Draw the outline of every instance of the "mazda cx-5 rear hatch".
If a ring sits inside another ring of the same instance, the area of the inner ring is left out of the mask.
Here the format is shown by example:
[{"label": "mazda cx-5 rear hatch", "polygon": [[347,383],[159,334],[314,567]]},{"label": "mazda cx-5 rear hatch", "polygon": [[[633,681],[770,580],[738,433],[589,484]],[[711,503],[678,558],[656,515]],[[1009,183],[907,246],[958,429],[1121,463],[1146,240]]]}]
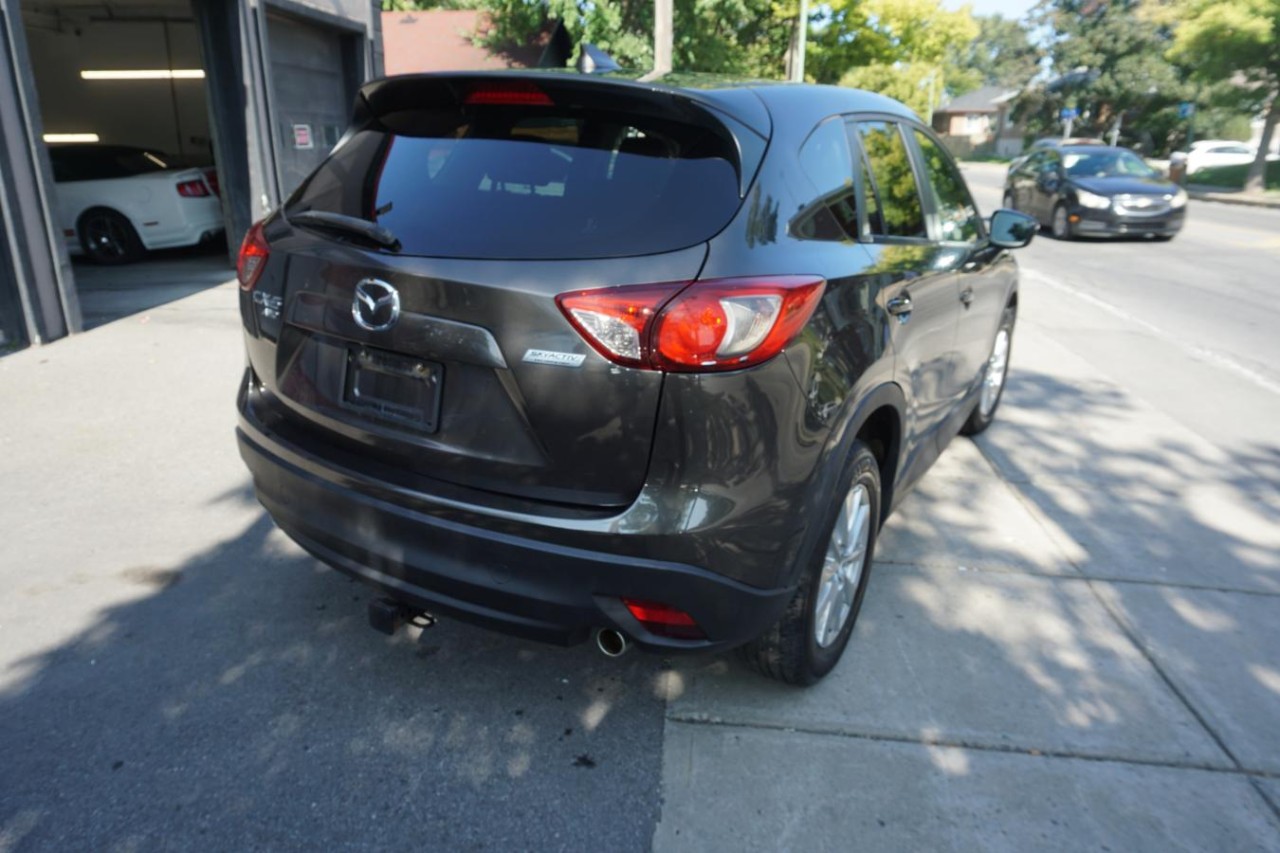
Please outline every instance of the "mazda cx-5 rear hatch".
[{"label": "mazda cx-5 rear hatch", "polygon": [[251,332],[250,359],[277,426],[316,455],[400,480],[440,481],[517,497],[588,506],[623,506],[637,495],[646,474],[663,373],[620,366],[601,356],[557,303],[557,295],[602,287],[692,281],[705,261],[706,242],[733,218],[765,148],[763,136],[715,106],[675,91],[558,75],[430,75],[380,81],[362,89],[353,124],[334,152],[253,239],[265,262],[244,301]]}]

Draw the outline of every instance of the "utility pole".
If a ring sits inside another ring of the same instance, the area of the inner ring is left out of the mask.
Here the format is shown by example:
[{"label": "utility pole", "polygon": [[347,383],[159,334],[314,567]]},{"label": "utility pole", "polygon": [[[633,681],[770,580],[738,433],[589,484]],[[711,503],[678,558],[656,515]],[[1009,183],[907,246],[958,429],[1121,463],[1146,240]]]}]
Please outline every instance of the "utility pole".
[{"label": "utility pole", "polygon": [[673,0],[654,0],[654,68],[640,78],[641,83],[657,80],[671,72],[673,61]]},{"label": "utility pole", "polygon": [[800,0],[798,16],[795,29],[793,31],[791,48],[788,54],[788,79],[794,82],[804,82],[804,76],[808,15],[807,10],[808,4],[807,0]]}]

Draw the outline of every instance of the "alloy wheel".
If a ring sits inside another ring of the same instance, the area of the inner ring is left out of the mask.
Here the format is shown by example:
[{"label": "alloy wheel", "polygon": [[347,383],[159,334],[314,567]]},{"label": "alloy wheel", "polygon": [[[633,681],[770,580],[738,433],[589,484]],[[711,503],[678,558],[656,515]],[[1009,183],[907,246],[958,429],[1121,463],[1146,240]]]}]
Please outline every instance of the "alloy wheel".
[{"label": "alloy wheel", "polygon": [[986,367],[979,404],[981,414],[984,418],[990,416],[999,400],[1007,373],[1010,338],[1008,329],[1003,327],[998,330]]},{"label": "alloy wheel", "polygon": [[115,217],[104,215],[90,217],[83,226],[88,251],[97,257],[109,260],[116,260],[125,257],[127,253],[128,237],[121,222]]},{"label": "alloy wheel", "polygon": [[853,610],[861,580],[864,573],[871,528],[871,499],[866,485],[860,482],[854,484],[843,501],[830,538],[824,558],[814,613],[814,638],[818,646],[825,648],[833,644],[840,635]]},{"label": "alloy wheel", "polygon": [[1052,224],[1053,236],[1058,239],[1065,239],[1068,235],[1069,228],[1066,209],[1060,206],[1054,210]]}]

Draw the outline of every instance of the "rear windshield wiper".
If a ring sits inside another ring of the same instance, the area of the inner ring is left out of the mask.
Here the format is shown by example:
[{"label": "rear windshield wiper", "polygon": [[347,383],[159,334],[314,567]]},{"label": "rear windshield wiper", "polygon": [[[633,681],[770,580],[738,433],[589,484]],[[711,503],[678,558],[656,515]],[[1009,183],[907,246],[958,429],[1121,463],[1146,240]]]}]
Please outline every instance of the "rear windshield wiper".
[{"label": "rear windshield wiper", "polygon": [[341,214],[323,211],[307,210],[286,215],[289,221],[305,227],[322,228],[358,236],[392,251],[400,251],[402,242],[388,229],[371,221]]}]

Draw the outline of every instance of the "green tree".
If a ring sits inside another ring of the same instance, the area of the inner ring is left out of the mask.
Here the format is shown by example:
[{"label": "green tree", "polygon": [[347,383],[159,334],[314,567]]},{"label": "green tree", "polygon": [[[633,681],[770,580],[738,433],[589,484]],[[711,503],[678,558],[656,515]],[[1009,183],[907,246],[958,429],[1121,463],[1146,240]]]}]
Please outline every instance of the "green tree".
[{"label": "green tree", "polygon": [[948,64],[952,69],[949,88],[955,95],[986,85],[1019,88],[1026,87],[1039,70],[1039,64],[1044,54],[1043,50],[1034,44],[1027,29],[1021,22],[1004,18],[998,15],[975,17],[978,28],[977,37],[970,41],[954,43],[948,50]]},{"label": "green tree", "polygon": [[941,98],[953,69],[947,59],[953,44],[970,42],[978,35],[978,28],[967,6],[956,12],[948,10],[937,0],[845,0],[832,5],[830,18],[822,22],[814,36],[816,60],[810,71],[817,82],[838,82],[843,85],[871,90],[896,98],[923,115]]},{"label": "green tree", "polygon": [[1280,0],[1179,0],[1175,6],[1181,19],[1169,56],[1190,69],[1196,78],[1209,83],[1228,81],[1241,93],[1251,97],[1257,109],[1265,113],[1263,132],[1257,155],[1248,172],[1244,188],[1250,192],[1264,189],[1266,157],[1277,124],[1280,120]]},{"label": "green tree", "polygon": [[[798,0],[674,0],[673,68],[678,71],[739,74],[772,78],[783,77],[786,46],[798,9]],[[548,17],[562,19],[574,43],[590,42],[610,54],[624,68],[643,70],[652,66],[653,0],[613,0],[606,2],[579,0],[474,0],[476,7],[489,11],[494,27],[483,39],[484,45],[499,50],[532,38]]]},{"label": "green tree", "polygon": [[1066,106],[1080,111],[1072,132],[1076,135],[1104,136],[1114,129],[1123,130],[1126,141],[1143,141],[1148,152],[1167,151],[1178,135],[1177,103],[1192,96],[1192,88],[1165,55],[1172,43],[1171,29],[1157,17],[1147,13],[1149,7],[1140,0],[1044,0],[1035,15],[1035,23],[1053,33],[1049,54],[1058,77],[1045,86],[1024,92],[1015,108],[1015,115],[1035,135],[1052,135],[1060,131],[1059,111]]}]

